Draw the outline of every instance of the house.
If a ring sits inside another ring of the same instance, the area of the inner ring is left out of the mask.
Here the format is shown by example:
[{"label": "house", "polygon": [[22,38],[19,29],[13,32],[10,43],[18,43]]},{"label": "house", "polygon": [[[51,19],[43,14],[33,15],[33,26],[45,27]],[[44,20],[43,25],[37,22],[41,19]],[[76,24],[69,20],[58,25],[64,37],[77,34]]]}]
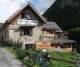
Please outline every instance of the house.
[{"label": "house", "polygon": [[47,44],[47,43],[51,43],[49,44],[48,45],[49,45],[52,47],[48,49],[57,50],[61,51],[59,50],[66,51],[72,51],[74,47],[73,48],[73,44],[76,42],[72,40],[69,40],[67,37],[66,39],[61,28],[54,22],[47,21],[35,8],[31,3],[28,3],[27,5],[18,10],[9,18],[8,18],[1,28],[1,35],[0,37],[2,37],[2,40],[7,41],[13,40],[11,41],[15,42],[19,41],[17,42],[22,42],[22,46],[23,48],[28,47],[36,47],[36,46],[38,42],[43,43],[45,43],[46,46]]},{"label": "house", "polygon": [[45,25],[44,23],[42,27],[44,35],[43,36],[42,40],[43,42],[47,42],[51,43],[51,49],[54,50],[59,51],[63,51],[67,52],[70,51],[68,52],[75,51],[75,41],[69,39],[68,36],[65,36],[63,31],[62,30],[55,22],[52,22],[48,21]]}]

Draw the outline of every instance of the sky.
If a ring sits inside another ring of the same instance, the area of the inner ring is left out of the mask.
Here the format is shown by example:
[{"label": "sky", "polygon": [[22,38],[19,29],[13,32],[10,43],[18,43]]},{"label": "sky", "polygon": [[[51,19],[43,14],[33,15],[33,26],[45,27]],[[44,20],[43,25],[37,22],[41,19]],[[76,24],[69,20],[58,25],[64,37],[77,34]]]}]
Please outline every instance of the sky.
[{"label": "sky", "polygon": [[0,22],[4,22],[15,12],[29,1],[30,2],[31,2],[36,9],[42,14],[56,1],[54,0],[0,0]]}]

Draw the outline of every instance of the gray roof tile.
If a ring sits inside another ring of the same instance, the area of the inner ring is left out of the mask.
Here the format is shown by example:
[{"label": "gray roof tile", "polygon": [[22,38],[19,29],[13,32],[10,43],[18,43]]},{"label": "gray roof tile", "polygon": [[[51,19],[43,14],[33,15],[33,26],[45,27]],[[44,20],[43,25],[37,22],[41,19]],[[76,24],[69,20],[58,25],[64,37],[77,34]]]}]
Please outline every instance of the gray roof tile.
[{"label": "gray roof tile", "polygon": [[61,28],[55,23],[57,22],[49,22],[49,21],[41,27],[43,28],[41,29],[46,30],[55,30],[55,32],[63,32]]}]

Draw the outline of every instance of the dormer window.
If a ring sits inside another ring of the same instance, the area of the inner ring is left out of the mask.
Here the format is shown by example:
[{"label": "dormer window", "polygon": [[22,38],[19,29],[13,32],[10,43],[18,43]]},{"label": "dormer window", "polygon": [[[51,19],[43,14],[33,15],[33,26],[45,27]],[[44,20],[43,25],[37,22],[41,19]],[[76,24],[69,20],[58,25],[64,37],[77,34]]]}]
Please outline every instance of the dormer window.
[{"label": "dormer window", "polygon": [[32,19],[30,15],[31,14],[26,13],[22,13],[22,18],[24,18],[28,20],[31,20]]},{"label": "dormer window", "polygon": [[27,20],[31,20],[31,16],[27,14],[26,16]]}]

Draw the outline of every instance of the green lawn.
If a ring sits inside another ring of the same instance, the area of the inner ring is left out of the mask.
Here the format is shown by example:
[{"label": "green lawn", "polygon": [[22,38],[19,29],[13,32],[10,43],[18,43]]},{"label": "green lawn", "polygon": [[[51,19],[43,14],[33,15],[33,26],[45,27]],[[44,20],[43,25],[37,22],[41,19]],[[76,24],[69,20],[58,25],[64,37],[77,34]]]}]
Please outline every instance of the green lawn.
[{"label": "green lawn", "polygon": [[[77,57],[78,58],[76,54],[72,55],[74,54],[70,53],[58,52],[52,51],[54,52],[50,52],[51,56],[57,58],[59,58],[70,61],[76,61]],[[77,64],[71,64],[61,61],[53,60],[52,62],[54,66],[55,67],[70,67],[68,66],[73,67]],[[76,67],[77,67],[77,66],[76,65]]]},{"label": "green lawn", "polygon": [[54,52],[50,52],[51,56],[54,57],[61,58],[65,60],[68,60],[73,61],[72,57],[73,59],[74,57],[74,59],[78,56],[75,54],[62,52],[58,52],[52,51]]}]

